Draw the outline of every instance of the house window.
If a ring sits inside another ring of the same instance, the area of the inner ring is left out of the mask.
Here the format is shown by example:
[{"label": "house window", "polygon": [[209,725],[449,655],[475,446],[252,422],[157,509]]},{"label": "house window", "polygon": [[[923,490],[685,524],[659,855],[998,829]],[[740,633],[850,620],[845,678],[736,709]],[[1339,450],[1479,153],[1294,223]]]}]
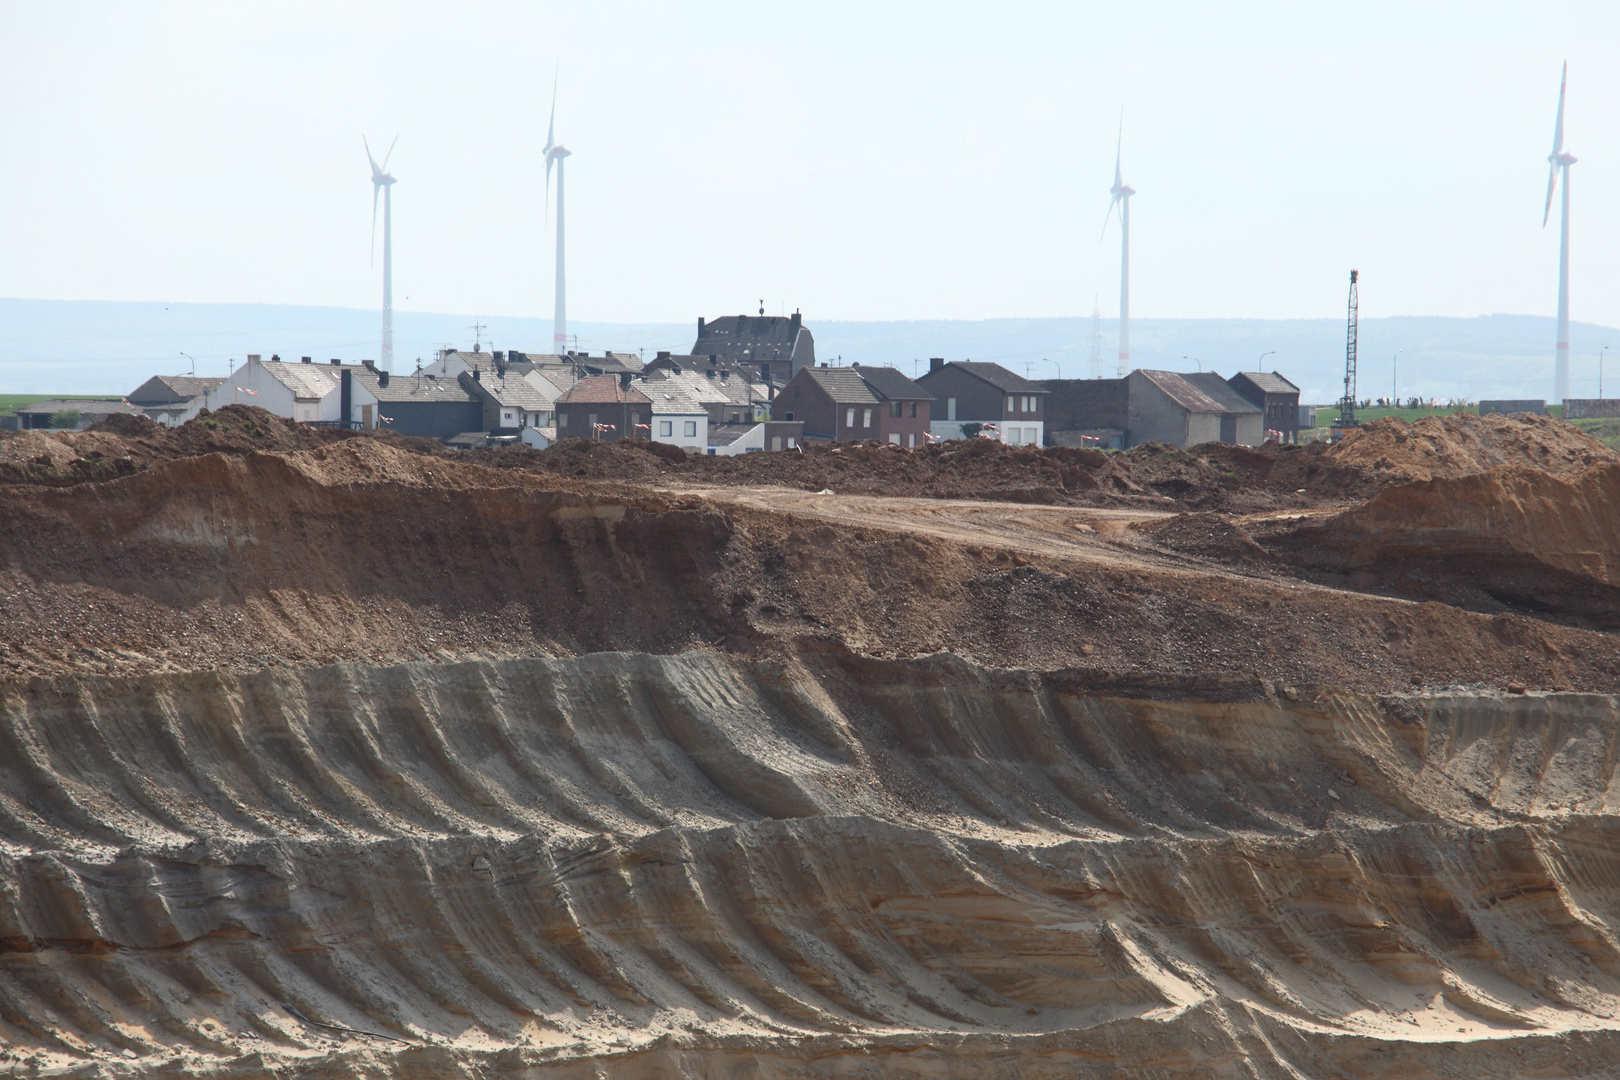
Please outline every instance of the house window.
[{"label": "house window", "polygon": [[785,413],[785,419],[790,422],[794,420],[794,413],[790,411]]},{"label": "house window", "polygon": [[863,410],[863,427],[870,428],[872,419],[872,409],[868,408]]},{"label": "house window", "polygon": [[771,449],[774,451],[780,451],[782,448],[782,437],[778,436],[773,436],[771,442]]},{"label": "house window", "polygon": [[855,411],[852,407],[846,410],[846,427],[853,428],[855,425]]},{"label": "house window", "polygon": [[1006,400],[1006,411],[1009,415],[1016,411],[1015,406],[1017,400],[1013,397],[1009,396]]},{"label": "house window", "polygon": [[788,437],[787,442],[787,446],[790,450],[796,447],[796,437]]},{"label": "house window", "polygon": [[594,413],[588,413],[588,423],[593,432],[598,421],[598,414]]},{"label": "house window", "polygon": [[568,416],[566,413],[558,413],[557,423],[558,429],[566,428],[567,424]]},{"label": "house window", "polygon": [[897,446],[901,444],[901,438],[899,433],[895,432],[891,432],[888,437],[888,442]]},{"label": "house window", "polygon": [[1024,396],[1022,399],[1022,411],[1026,413],[1032,411],[1032,398],[1028,396]]},{"label": "house window", "polygon": [[660,421],[658,433],[663,437],[668,437],[672,436],[673,421]]},{"label": "house window", "polygon": [[910,403],[910,416],[915,419],[917,415],[917,403],[914,401]]},{"label": "house window", "polygon": [[695,437],[697,434],[697,422],[694,420],[689,420],[684,422],[683,428],[684,436],[689,437]]},{"label": "house window", "polygon": [[903,403],[899,401],[890,402],[890,415],[897,418],[902,416]]},{"label": "house window", "polygon": [[957,400],[954,396],[947,399],[947,420],[953,421],[957,419]]}]

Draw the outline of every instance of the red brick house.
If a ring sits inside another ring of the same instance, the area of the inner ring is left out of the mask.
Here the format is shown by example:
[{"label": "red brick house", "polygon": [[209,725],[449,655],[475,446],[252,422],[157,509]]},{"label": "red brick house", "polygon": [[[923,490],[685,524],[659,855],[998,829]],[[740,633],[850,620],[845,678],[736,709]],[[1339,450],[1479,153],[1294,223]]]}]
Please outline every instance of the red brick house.
[{"label": "red brick house", "polygon": [[926,390],[894,368],[854,367],[814,367],[800,369],[772,401],[772,418],[783,421],[798,421],[804,423],[804,439],[850,441],[872,439],[909,448],[926,444],[933,398]]}]

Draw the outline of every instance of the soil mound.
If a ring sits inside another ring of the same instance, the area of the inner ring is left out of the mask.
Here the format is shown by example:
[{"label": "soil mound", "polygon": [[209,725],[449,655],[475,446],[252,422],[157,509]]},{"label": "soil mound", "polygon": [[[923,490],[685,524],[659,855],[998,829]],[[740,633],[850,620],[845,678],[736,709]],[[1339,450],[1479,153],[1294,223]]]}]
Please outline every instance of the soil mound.
[{"label": "soil mound", "polygon": [[1600,462],[1620,462],[1620,456],[1596,439],[1555,417],[1526,414],[1480,416],[1469,412],[1429,418],[1410,423],[1391,417],[1363,426],[1329,449],[1328,456],[1333,462],[1371,475],[1382,484],[1480,474],[1502,467],[1515,466],[1536,469],[1554,476],[1571,477]]},{"label": "soil mound", "polygon": [[387,430],[361,433],[314,427],[275,416],[257,406],[231,405],[214,412],[206,411],[179,428],[166,428],[142,416],[115,414],[81,432],[25,431],[0,435],[0,483],[64,487],[128,475],[169,461],[215,453],[234,455],[309,450],[356,438],[376,441],[430,456],[440,456],[451,452],[433,440],[405,438]]},{"label": "soil mound", "polygon": [[1309,565],[1353,572],[1356,585],[1392,588],[1405,594],[1477,606],[1480,598],[1518,609],[1577,616],[1610,627],[1620,625],[1620,459],[1570,475],[1517,467],[1493,469],[1482,474],[1442,478],[1390,487],[1366,503],[1295,534],[1284,546]]},{"label": "soil mound", "polygon": [[894,664],[818,652],[764,665],[700,654],[75,679],[0,688],[0,1054],[29,1075],[420,1077],[874,1077],[1174,1078],[1607,1076],[1618,1058],[1620,832],[1612,806],[1620,701],[1592,696],[1373,699],[1308,692],[1278,701],[1253,679],[1132,685],[1070,672],[983,670],[946,656]]}]

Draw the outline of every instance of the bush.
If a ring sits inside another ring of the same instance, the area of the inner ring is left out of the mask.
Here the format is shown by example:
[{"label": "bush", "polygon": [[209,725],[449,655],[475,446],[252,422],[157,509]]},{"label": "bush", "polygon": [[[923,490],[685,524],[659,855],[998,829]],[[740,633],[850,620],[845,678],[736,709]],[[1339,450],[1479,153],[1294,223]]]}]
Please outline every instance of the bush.
[{"label": "bush", "polygon": [[67,409],[51,414],[49,421],[51,428],[57,429],[76,428],[82,417],[80,410]]}]

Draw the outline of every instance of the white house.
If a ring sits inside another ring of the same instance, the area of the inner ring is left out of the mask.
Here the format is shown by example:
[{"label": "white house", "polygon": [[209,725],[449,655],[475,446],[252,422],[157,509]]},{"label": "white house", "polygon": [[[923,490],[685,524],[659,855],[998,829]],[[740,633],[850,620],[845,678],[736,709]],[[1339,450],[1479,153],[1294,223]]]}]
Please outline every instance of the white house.
[{"label": "white house", "polygon": [[694,453],[704,454],[708,443],[709,411],[689,384],[677,379],[656,379],[641,381],[636,387],[651,401],[651,441],[676,444]]},{"label": "white house", "polygon": [[336,423],[341,421],[341,388],[340,367],[335,364],[290,363],[273,360],[265,363],[256,355],[250,355],[247,362],[219,385],[208,392],[208,408],[215,409],[232,404],[249,404],[263,408],[275,415],[306,423]]}]

